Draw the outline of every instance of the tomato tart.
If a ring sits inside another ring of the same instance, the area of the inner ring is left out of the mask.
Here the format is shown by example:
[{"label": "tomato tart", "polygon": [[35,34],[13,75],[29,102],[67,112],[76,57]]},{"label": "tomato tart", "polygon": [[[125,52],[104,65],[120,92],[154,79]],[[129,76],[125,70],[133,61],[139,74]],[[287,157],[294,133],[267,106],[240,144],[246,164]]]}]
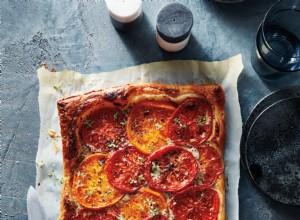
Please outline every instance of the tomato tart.
[{"label": "tomato tart", "polygon": [[224,105],[225,101],[224,91],[220,85],[176,85],[154,84],[129,84],[120,86],[96,90],[82,94],[64,98],[57,103],[60,122],[63,148],[64,178],[61,197],[60,219],[147,219],[158,220],[162,219],[189,220],[222,220],[226,219],[225,210],[224,167],[225,121]]}]

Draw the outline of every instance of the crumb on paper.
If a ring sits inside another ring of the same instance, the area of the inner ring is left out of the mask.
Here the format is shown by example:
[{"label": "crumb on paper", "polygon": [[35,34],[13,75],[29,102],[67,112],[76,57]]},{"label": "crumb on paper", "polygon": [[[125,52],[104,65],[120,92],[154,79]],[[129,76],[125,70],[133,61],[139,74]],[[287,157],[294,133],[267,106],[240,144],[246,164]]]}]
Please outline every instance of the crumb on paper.
[{"label": "crumb on paper", "polygon": [[59,147],[56,141],[53,140],[52,142],[53,146],[53,150],[55,154],[59,152]]},{"label": "crumb on paper", "polygon": [[43,160],[39,162],[36,162],[36,166],[40,168],[44,167],[45,165]]},{"label": "crumb on paper", "polygon": [[84,75],[81,75],[79,80],[81,84],[83,84],[85,80],[83,76]]},{"label": "crumb on paper", "polygon": [[43,62],[42,67],[46,69],[48,68],[48,65],[45,63],[44,64]]},{"label": "crumb on paper", "polygon": [[62,87],[61,89],[61,85],[54,85],[53,88],[58,92],[62,94],[63,92]]},{"label": "crumb on paper", "polygon": [[57,132],[53,129],[48,129],[47,131],[49,136],[53,139],[57,139],[61,137],[59,133],[58,135]]},{"label": "crumb on paper", "polygon": [[64,180],[64,178],[62,177],[59,179],[58,177],[56,180],[58,183],[63,184]]},{"label": "crumb on paper", "polygon": [[225,176],[224,181],[225,179],[224,183],[225,181],[225,191],[228,192],[229,190],[229,181],[227,176]]},{"label": "crumb on paper", "polygon": [[51,178],[53,177],[55,181],[54,184],[55,185],[58,183],[63,184],[64,180],[64,178],[63,177],[59,178],[56,176],[55,171],[56,170],[52,170],[52,172],[48,173],[48,177]]},{"label": "crumb on paper", "polygon": [[55,68],[51,68],[50,72],[56,72],[56,69]]}]

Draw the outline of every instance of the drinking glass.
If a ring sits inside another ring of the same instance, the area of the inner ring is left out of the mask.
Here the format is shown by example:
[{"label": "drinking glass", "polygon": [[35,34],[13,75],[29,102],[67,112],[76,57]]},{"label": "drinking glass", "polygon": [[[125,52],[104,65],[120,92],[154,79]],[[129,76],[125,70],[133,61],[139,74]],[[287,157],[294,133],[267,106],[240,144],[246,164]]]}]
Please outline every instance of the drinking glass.
[{"label": "drinking glass", "polygon": [[261,76],[267,78],[271,78],[293,73],[300,73],[300,0],[281,0],[271,7],[267,13],[258,30],[256,40],[256,50],[252,57],[252,65],[256,72]]}]

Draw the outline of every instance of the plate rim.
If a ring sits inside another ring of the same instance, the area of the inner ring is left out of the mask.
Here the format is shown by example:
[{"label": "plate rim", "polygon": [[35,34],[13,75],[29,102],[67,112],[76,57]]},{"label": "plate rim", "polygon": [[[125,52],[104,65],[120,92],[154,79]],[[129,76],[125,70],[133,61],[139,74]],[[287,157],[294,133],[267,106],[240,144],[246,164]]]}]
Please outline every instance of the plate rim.
[{"label": "plate rim", "polygon": [[[286,205],[290,206],[299,207],[300,204],[288,203],[278,200],[272,197],[261,188],[257,184],[254,180],[252,176],[249,168],[246,153],[247,155],[247,141],[249,133],[252,127],[255,123],[258,118],[268,109],[273,106],[282,101],[290,99],[300,98],[300,86],[293,86],[286,88],[275,91],[267,95],[258,101],[258,103],[254,107],[247,118],[244,125],[242,129],[242,135],[240,145],[240,152],[241,156],[240,160],[243,168],[246,172],[248,177],[253,185],[254,185],[256,189],[269,198],[273,201]],[[275,96],[275,100],[271,100],[274,98]]]}]

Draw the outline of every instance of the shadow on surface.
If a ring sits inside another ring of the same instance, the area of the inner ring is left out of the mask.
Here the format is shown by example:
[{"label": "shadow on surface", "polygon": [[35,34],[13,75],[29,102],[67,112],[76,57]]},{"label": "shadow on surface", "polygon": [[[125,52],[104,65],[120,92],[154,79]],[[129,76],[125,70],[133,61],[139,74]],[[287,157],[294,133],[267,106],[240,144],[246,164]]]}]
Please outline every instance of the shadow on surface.
[{"label": "shadow on surface", "polygon": [[153,61],[153,56],[158,47],[159,47],[156,42],[155,35],[155,27],[152,26],[146,14],[144,12],[142,23],[134,29],[126,32],[123,32],[117,31],[120,38],[123,42],[135,62],[140,64],[143,63],[147,63]]}]

